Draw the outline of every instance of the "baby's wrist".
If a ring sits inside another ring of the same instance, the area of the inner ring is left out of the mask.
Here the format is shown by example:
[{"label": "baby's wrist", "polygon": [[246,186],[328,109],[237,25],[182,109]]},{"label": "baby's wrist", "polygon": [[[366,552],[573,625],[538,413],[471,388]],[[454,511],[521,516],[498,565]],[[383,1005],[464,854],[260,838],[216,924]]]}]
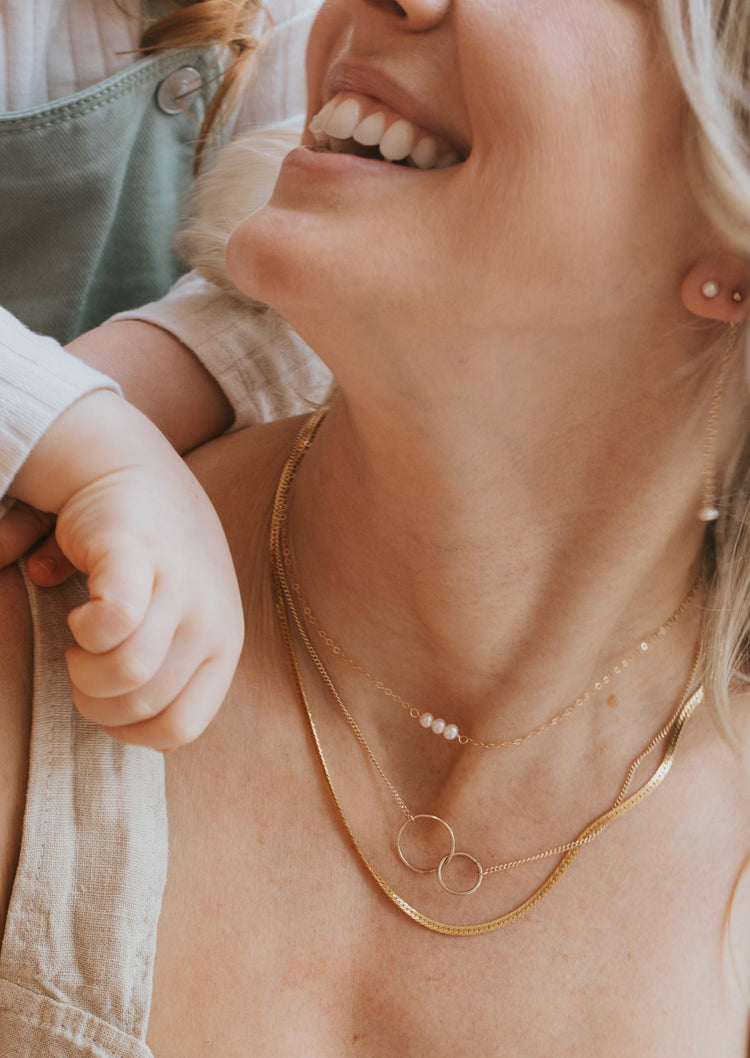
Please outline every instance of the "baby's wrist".
[{"label": "baby's wrist", "polygon": [[67,501],[80,490],[109,474],[139,466],[155,469],[162,463],[176,467],[182,462],[169,443],[148,418],[111,391],[99,390],[85,395],[64,411],[45,433],[31,452],[8,490],[9,495],[41,510],[58,513]]}]

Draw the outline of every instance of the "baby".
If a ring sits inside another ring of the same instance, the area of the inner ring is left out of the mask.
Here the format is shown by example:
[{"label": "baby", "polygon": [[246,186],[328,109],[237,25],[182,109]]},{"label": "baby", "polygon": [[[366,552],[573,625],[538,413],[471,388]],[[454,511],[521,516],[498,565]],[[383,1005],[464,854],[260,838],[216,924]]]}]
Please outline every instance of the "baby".
[{"label": "baby", "polygon": [[231,680],[243,642],[243,617],[232,564],[220,524],[208,499],[178,454],[149,420],[115,393],[99,390],[80,397],[45,433],[12,483],[11,493],[30,507],[13,507],[0,524],[0,547],[5,558],[13,558],[37,526],[45,527],[37,511],[57,514],[56,537],[59,555],[47,544],[27,561],[28,576],[41,586],[59,583],[74,567],[88,576],[90,600],[67,618],[76,643],[66,653],[74,700],[81,713],[123,740],[166,750],[195,738],[215,714]]},{"label": "baby", "polygon": [[[74,700],[81,713],[121,740],[166,751],[196,738],[215,715],[229,686],[243,644],[243,615],[231,557],[212,504],[176,451],[187,452],[232,425],[232,410],[219,385],[191,351],[167,331],[133,318],[110,322],[74,341],[71,348],[121,382],[128,402],[111,379],[55,349],[9,318],[2,333],[14,327],[14,350],[27,346],[30,393],[43,373],[38,357],[47,357],[46,373],[72,376],[80,395],[51,420],[28,455],[4,423],[5,442],[0,443],[0,481],[13,478],[7,494],[16,501],[0,521],[0,566],[14,562],[48,534],[56,518],[55,536],[33,549],[26,560],[26,575],[39,586],[55,586],[77,569],[87,576],[90,600],[69,615],[69,624],[75,643],[66,654]],[[255,361],[243,384],[248,390],[240,424],[296,413],[323,397],[330,383],[329,372],[280,319],[261,306],[236,303],[233,309],[252,325]],[[233,221],[247,213],[248,166],[260,155],[252,139],[228,145],[205,183],[193,237],[192,261],[216,288],[226,288],[222,248]],[[285,132],[261,154],[272,172],[297,133]],[[211,226],[210,217],[220,217],[223,227]]]}]

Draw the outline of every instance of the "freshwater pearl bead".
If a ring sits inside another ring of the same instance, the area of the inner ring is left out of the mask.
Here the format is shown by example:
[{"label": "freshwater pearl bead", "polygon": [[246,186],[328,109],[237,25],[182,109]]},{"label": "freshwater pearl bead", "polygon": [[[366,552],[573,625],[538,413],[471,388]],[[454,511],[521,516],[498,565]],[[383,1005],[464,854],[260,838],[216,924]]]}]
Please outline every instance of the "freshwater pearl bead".
[{"label": "freshwater pearl bead", "polygon": [[454,724],[448,724],[443,731],[443,736],[446,740],[450,741],[456,738],[458,734],[458,727]]},{"label": "freshwater pearl bead", "polygon": [[431,728],[434,733],[438,735],[442,734],[446,726],[446,722],[441,718],[437,718],[432,721]]},{"label": "freshwater pearl bead", "polygon": [[432,713],[426,712],[421,714],[419,718],[419,722],[422,727],[426,729],[431,728],[433,722],[433,718]]},{"label": "freshwater pearl bead", "polygon": [[719,511],[714,507],[704,507],[699,510],[697,517],[701,522],[709,522],[716,521],[719,517]]}]

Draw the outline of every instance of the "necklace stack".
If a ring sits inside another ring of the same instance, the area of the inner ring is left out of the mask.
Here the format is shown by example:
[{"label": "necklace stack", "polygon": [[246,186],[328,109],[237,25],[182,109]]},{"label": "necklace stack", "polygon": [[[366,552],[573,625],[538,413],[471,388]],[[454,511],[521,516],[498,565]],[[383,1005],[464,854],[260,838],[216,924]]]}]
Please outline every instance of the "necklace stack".
[{"label": "necklace stack", "polygon": [[[610,824],[647,798],[664,780],[671,769],[682,731],[704,696],[702,687],[692,690],[700,661],[697,654],[682,694],[671,718],[632,762],[620,790],[609,808],[585,827],[574,839],[546,850],[504,863],[484,867],[476,856],[458,849],[455,831],[447,821],[429,812],[412,812],[374,754],[359,724],[343,701],[312,642],[294,600],[302,595],[289,582],[290,557],[286,530],[289,489],[299,465],[325,415],[325,410],[312,414],[301,427],[278,482],[271,521],[270,548],[278,617],[295,682],[328,787],[346,832],[370,876],[395,906],[418,924],[437,933],[455,936],[476,936],[502,928],[527,914],[557,883],[581,849],[601,834]],[[469,896],[479,889],[485,877],[549,857],[562,857],[541,885],[521,904],[496,918],[471,925],[447,924],[423,914],[397,893],[375,868],[355,835],[339,798],[310,706],[294,644],[295,633],[365,755],[388,790],[403,818],[395,836],[395,852],[402,865],[418,875],[434,875],[441,890],[455,896]],[[432,865],[414,864],[406,847],[409,831],[426,822],[441,829],[447,847]],[[628,793],[640,764],[662,741],[666,743],[663,759],[649,780],[634,792]],[[447,868],[457,859],[467,861],[475,873],[474,883],[464,889],[453,888],[446,877]],[[549,722],[517,739],[495,744],[476,742],[486,748],[501,748],[522,743],[554,725]],[[650,636],[658,639],[675,622],[695,594],[695,586],[672,617]],[[600,689],[595,683],[591,691],[557,715],[557,723]],[[651,644],[651,637],[641,643]]]}]

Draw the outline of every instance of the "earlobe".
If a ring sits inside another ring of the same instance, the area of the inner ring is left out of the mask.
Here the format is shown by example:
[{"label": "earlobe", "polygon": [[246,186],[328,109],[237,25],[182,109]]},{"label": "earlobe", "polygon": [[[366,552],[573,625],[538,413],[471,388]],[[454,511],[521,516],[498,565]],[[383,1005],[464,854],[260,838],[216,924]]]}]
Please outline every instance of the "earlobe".
[{"label": "earlobe", "polygon": [[695,263],[682,283],[682,300],[685,307],[696,316],[728,323],[739,323],[745,320],[750,312],[750,268],[741,260],[731,256],[721,257],[714,255],[710,258],[702,258]]}]

